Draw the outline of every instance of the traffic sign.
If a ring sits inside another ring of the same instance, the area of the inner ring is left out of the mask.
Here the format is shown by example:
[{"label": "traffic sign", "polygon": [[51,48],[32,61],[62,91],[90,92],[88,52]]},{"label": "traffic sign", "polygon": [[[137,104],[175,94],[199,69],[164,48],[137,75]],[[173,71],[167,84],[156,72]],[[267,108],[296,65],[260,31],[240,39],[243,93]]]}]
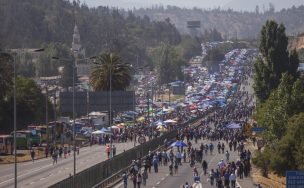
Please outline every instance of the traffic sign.
[{"label": "traffic sign", "polygon": [[35,129],[34,129],[31,131],[32,135],[36,135],[36,133],[37,133]]},{"label": "traffic sign", "polygon": [[138,139],[138,141],[141,145],[142,144],[146,142],[146,138],[144,136],[140,136]]},{"label": "traffic sign", "polygon": [[287,171],[286,174],[286,188],[303,188],[304,186],[304,172],[302,171]]},{"label": "traffic sign", "polygon": [[265,128],[261,127],[254,127],[250,129],[253,131],[251,132],[262,132],[266,130]]}]

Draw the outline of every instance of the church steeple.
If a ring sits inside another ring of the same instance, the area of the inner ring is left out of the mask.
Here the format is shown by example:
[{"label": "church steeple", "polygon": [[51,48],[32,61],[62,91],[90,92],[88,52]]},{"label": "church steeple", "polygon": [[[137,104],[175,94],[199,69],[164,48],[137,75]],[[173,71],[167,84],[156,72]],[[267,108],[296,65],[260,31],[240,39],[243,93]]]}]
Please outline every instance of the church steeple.
[{"label": "church steeple", "polygon": [[79,30],[76,23],[75,23],[73,36],[72,49],[71,49],[74,54],[74,55],[78,55],[80,52],[81,48],[80,41],[80,37]]}]

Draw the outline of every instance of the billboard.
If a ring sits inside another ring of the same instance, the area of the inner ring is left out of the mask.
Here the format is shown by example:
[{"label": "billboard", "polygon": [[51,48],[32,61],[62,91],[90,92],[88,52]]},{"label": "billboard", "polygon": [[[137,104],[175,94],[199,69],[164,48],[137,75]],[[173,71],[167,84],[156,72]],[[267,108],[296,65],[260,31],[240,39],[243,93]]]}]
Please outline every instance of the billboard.
[{"label": "billboard", "polygon": [[[103,92],[75,92],[75,113],[78,115],[84,115],[88,112],[97,111],[110,111],[110,91],[105,91]],[[134,91],[112,91],[111,96],[112,101],[111,108],[115,112],[133,110]],[[73,112],[73,92],[60,92],[60,109],[61,113],[65,114],[69,114]]]},{"label": "billboard", "polygon": [[[124,111],[133,110],[134,101],[134,91],[112,91],[111,96],[112,94],[111,100],[112,98],[111,106],[112,110],[117,111]],[[110,92],[106,91],[104,92],[89,92],[89,106],[91,111],[109,111],[110,107]]]},{"label": "billboard", "polygon": [[200,28],[201,26],[201,22],[199,21],[187,21],[187,28]]},{"label": "billboard", "polygon": [[[73,111],[73,93],[71,92],[60,92],[59,98],[60,106],[60,112],[63,114],[71,114]],[[87,93],[85,92],[75,92],[75,111],[76,115],[83,115],[87,113]]]},{"label": "billboard", "polygon": [[286,188],[303,188],[304,186],[304,172],[302,171],[287,171],[286,174]]}]

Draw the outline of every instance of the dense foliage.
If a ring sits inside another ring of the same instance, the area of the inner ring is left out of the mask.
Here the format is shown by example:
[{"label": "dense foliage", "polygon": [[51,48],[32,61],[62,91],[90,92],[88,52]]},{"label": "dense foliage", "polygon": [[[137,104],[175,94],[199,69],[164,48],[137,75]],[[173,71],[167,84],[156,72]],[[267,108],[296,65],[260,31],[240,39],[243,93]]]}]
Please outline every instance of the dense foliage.
[{"label": "dense foliage", "polygon": [[262,151],[258,151],[253,161],[262,171],[266,177],[270,169],[280,176],[284,176],[287,170],[303,170],[304,164],[303,157],[303,129],[304,123],[303,119],[304,115],[304,81],[297,72],[299,61],[297,52],[293,50],[289,53],[287,50],[287,38],[285,34],[285,29],[283,25],[279,25],[272,21],[268,21],[263,28],[261,33],[260,48],[261,56],[255,64],[255,85],[254,87],[257,97],[261,100],[257,108],[256,119],[260,127],[265,127],[267,131],[262,135],[266,143],[266,148]]},{"label": "dense foliage", "polygon": [[[42,94],[41,90],[34,80],[23,77],[18,76],[16,80],[16,95],[17,117],[17,129],[23,129],[28,125],[32,123],[39,123],[44,122],[45,116],[45,107],[46,99],[44,94]],[[13,105],[13,88],[12,59],[11,55],[5,54],[1,54],[0,57],[1,62],[0,75],[5,77],[5,79],[1,79],[0,87],[1,87],[0,110],[0,133],[10,133],[13,129],[13,114],[14,110]],[[53,115],[53,111],[51,103],[47,100],[49,107],[49,115]]]},{"label": "dense foliage", "polygon": [[92,86],[95,91],[107,91],[111,90],[118,91],[122,91],[126,89],[130,84],[131,80],[131,68],[129,64],[124,63],[118,55],[110,53],[105,53],[101,55],[97,57],[97,58],[93,63],[93,70],[90,76],[90,81]]},{"label": "dense foliage", "polygon": [[288,42],[288,38],[286,37],[284,24],[279,25],[273,21],[267,21],[265,25],[262,27],[260,40],[260,44],[259,49],[262,56],[257,61],[254,66],[255,70],[255,83],[254,87],[256,95],[260,101],[265,101],[269,96],[272,90],[276,88],[279,84],[282,73],[286,72],[295,78],[296,78],[297,70],[299,62],[297,53],[293,50],[290,54],[287,49]]},{"label": "dense foliage", "polygon": [[303,32],[304,24],[303,25],[304,9],[304,5],[298,7],[294,7],[287,9],[283,9],[280,11],[274,11],[271,7],[267,10],[263,11],[258,9],[254,12],[244,12],[234,11],[230,9],[226,10],[216,9],[208,10],[204,10],[196,8],[190,9],[181,8],[174,6],[169,6],[165,7],[161,6],[155,6],[152,8],[143,8],[134,10],[134,14],[142,17],[146,15],[150,17],[153,20],[159,21],[169,17],[181,33],[192,33],[187,27],[187,21],[197,20],[201,21],[201,28],[197,28],[197,33],[203,34],[205,30],[209,30],[215,28],[223,35],[223,38],[233,39],[238,38],[254,38],[258,37],[260,29],[265,22],[270,19],[276,20],[279,23],[283,23],[287,28],[287,32],[289,35]]},{"label": "dense foliage", "polygon": [[0,22],[1,26],[0,35],[0,42],[4,48],[31,48],[40,47],[44,43],[58,42],[70,46],[72,42],[72,36],[75,21],[80,29],[81,43],[86,51],[88,56],[107,51],[119,54],[126,62],[136,62],[138,55],[140,62],[146,62],[146,49],[150,46],[157,46],[161,42],[165,42],[172,45],[178,44],[181,40],[181,36],[169,19],[162,21],[152,21],[147,17],[141,18],[137,17],[131,12],[124,12],[106,7],[91,8],[76,3],[72,4],[68,1],[61,0],[47,1],[39,1],[35,0],[21,1],[16,0],[8,1],[1,0],[0,3],[5,5],[0,7],[0,12],[5,15],[0,17]]},{"label": "dense foliage", "polygon": [[178,49],[173,47],[173,46],[163,43],[160,47],[152,49],[150,49],[150,56],[153,61],[158,78],[158,83],[161,84],[165,84],[173,81],[180,80],[182,79],[183,75],[181,69],[181,67],[185,65],[186,63],[183,59],[178,52]]}]

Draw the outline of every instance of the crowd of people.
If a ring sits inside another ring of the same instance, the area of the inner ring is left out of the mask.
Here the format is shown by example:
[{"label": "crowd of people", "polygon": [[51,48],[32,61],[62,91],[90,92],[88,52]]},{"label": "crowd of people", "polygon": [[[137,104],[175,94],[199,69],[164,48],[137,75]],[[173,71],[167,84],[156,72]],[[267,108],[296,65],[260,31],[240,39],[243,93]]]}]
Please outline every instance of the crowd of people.
[{"label": "crowd of people", "polygon": [[[187,143],[187,147],[177,147],[175,150],[171,148],[162,151],[152,152],[142,161],[139,160],[133,161],[131,169],[123,175],[124,187],[127,187],[128,177],[131,177],[134,187],[140,187],[141,183],[146,184],[148,175],[153,167],[153,173],[158,173],[159,166],[167,166],[170,175],[178,174],[179,166],[186,162],[193,168],[193,182],[196,183],[202,181],[197,169],[197,164],[203,168],[203,173],[210,185],[219,188],[235,188],[237,185],[237,179],[241,180],[245,177],[250,176],[251,168],[251,154],[250,150],[246,149],[244,144],[246,138],[240,129],[227,129],[227,124],[233,122],[239,123],[242,126],[247,123],[254,109],[255,104],[253,95],[249,94],[245,87],[250,84],[248,77],[253,74],[250,68],[245,70],[237,77],[241,80],[242,86],[234,94],[227,105],[220,107],[214,107],[210,113],[203,112],[197,116],[205,117],[198,126],[193,126],[185,127],[179,130],[176,139]],[[204,156],[208,155],[222,155],[222,159],[218,162],[216,166],[209,166]],[[238,156],[238,160],[231,160],[231,153],[236,152]],[[187,182],[182,186],[190,188],[192,186]],[[217,148],[217,152],[213,151]]]}]

